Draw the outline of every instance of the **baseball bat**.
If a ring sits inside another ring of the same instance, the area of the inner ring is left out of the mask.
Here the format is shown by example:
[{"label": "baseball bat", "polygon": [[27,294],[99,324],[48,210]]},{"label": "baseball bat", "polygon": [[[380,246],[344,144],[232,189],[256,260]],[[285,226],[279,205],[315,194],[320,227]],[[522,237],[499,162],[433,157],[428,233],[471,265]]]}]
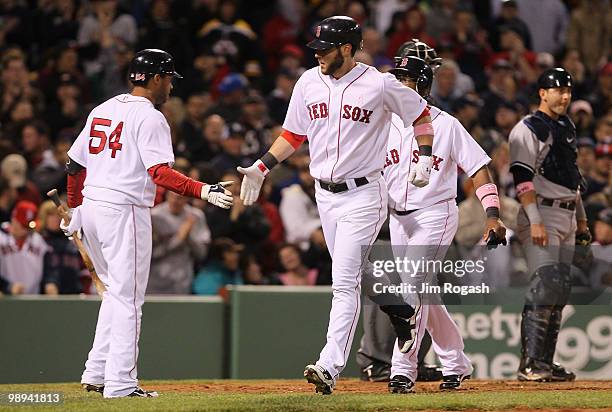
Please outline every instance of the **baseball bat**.
[{"label": "baseball bat", "polygon": [[[97,274],[92,261],[81,239],[75,234],[73,234],[72,238],[84,262],[86,267],[90,273],[93,282],[96,288],[98,295],[103,296],[103,292],[107,290]],[[62,203],[59,197],[57,189],[52,189],[47,194],[52,200],[57,207],[60,217],[65,220],[66,224],[70,222],[70,217],[67,206]]]}]

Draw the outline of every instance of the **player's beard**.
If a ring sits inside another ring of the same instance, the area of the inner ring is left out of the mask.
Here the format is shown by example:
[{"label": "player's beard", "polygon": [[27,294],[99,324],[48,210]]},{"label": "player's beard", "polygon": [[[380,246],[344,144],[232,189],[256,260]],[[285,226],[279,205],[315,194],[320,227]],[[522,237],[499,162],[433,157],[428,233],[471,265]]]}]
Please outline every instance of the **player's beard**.
[{"label": "player's beard", "polygon": [[333,61],[328,65],[327,70],[322,74],[329,75],[333,75],[336,71],[342,67],[345,61],[345,60],[341,53],[339,49],[337,49],[337,54]]}]

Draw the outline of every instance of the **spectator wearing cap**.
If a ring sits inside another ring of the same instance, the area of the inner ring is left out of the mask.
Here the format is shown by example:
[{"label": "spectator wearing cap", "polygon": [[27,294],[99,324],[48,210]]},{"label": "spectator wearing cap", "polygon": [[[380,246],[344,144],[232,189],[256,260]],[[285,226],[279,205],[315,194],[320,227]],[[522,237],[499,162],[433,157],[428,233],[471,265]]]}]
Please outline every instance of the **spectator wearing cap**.
[{"label": "spectator wearing cap", "polygon": [[49,248],[42,236],[34,230],[36,226],[37,206],[29,201],[19,201],[13,210],[10,223],[6,229],[0,230],[0,275],[8,284],[6,292],[16,295],[21,294],[40,294],[42,289],[46,294],[58,294],[57,281],[44,275],[44,258]]},{"label": "spectator wearing cap", "polygon": [[290,98],[297,79],[294,73],[286,69],[282,69],[276,76],[275,87],[266,98],[267,106],[269,110],[269,114],[273,122],[277,124],[282,124],[286,115]]},{"label": "spectator wearing cap", "polygon": [[244,156],[261,157],[265,152],[265,148],[270,146],[276,136],[271,136],[271,129],[274,126],[268,114],[268,109],[265,100],[257,92],[251,92],[244,100],[242,108],[242,114],[240,122],[245,128],[245,144],[243,145],[242,152]]},{"label": "spectator wearing cap", "polygon": [[597,118],[601,117],[612,111],[612,62],[608,62],[598,73],[597,82],[597,86],[593,88],[593,93],[588,99],[592,104],[594,116]]},{"label": "spectator wearing cap", "polygon": [[218,87],[218,89],[220,96],[219,102],[212,107],[206,114],[218,114],[224,118],[227,122],[235,122],[239,121],[241,114],[243,101],[247,93],[248,83],[247,79],[242,75],[238,73],[230,73],[222,80]]},{"label": "spectator wearing cap", "polygon": [[582,176],[589,176],[592,169],[595,163],[595,145],[592,139],[588,137],[580,137],[577,141],[577,164],[579,168],[580,172]]},{"label": "spectator wearing cap", "polygon": [[245,129],[243,125],[237,122],[235,122],[230,124],[227,133],[222,136],[221,143],[221,147],[222,151],[211,160],[211,166],[216,170],[223,172],[230,170],[234,170],[239,166],[244,167],[250,165],[254,158],[245,156],[243,154],[243,149],[245,142]]},{"label": "spectator wearing cap", "polygon": [[178,127],[178,142],[176,143],[177,151],[192,162],[199,160],[206,160],[205,157],[210,158],[210,148],[207,141],[203,137],[204,125],[207,111],[211,106],[210,96],[206,94],[196,93],[188,96],[185,107],[185,117]]},{"label": "spectator wearing cap", "polygon": [[63,73],[60,77],[55,93],[54,103],[48,106],[45,115],[46,122],[50,130],[50,137],[52,141],[64,130],[71,131],[75,136],[79,133],[76,129],[77,125],[82,121],[85,115],[81,91],[77,78],[68,73]]},{"label": "spectator wearing cap", "polygon": [[610,38],[612,38],[612,9],[608,0],[591,0],[589,1],[581,1],[576,8],[572,11],[569,25],[567,33],[567,42],[566,47],[570,50],[574,50],[580,54],[580,59],[591,73],[595,73],[600,65],[608,56],[610,52]]},{"label": "spectator wearing cap", "polygon": [[227,285],[235,285],[243,284],[242,273],[240,269],[241,254],[243,253],[244,246],[236,243],[232,240],[228,238],[218,238],[213,241],[211,248],[209,262],[199,270],[192,283],[192,290],[195,295],[214,295],[222,293],[222,289]]},{"label": "spectator wearing cap", "polygon": [[577,136],[593,136],[594,120],[592,108],[589,102],[585,100],[576,100],[571,103],[569,110],[569,115],[576,127],[576,132]]},{"label": "spectator wearing cap", "polygon": [[41,200],[41,197],[37,187],[32,182],[27,179],[27,172],[28,168],[26,159],[21,154],[10,154],[3,159],[0,165],[0,169],[3,177],[8,180],[10,187],[16,190],[17,196],[15,201],[26,200],[36,204],[40,204]]},{"label": "spectator wearing cap", "polygon": [[53,202],[49,200],[42,203],[39,209],[36,229],[42,236],[49,247],[49,251],[46,253],[44,261],[44,272],[47,278],[55,279],[57,283],[59,294],[77,294],[88,291],[90,283],[90,277],[84,268],[79,252],[74,243],[68,239],[60,228],[60,219],[57,208]]},{"label": "spectator wearing cap", "polygon": [[502,2],[499,14],[492,22],[488,30],[490,43],[495,51],[501,51],[500,40],[501,33],[500,28],[507,26],[515,26],[517,31],[523,39],[526,49],[532,49],[532,43],[531,34],[527,25],[519,16],[517,0],[502,0]]},{"label": "spectator wearing cap", "polygon": [[587,190],[584,196],[587,197],[595,193],[603,191],[606,186],[608,186],[612,154],[612,144],[608,143],[598,143],[595,147],[595,162],[587,178]]},{"label": "spectator wearing cap", "polygon": [[304,64],[304,53],[301,48],[293,44],[285,46],[281,52],[279,67],[279,71],[286,70],[294,75],[298,77],[305,71]]}]

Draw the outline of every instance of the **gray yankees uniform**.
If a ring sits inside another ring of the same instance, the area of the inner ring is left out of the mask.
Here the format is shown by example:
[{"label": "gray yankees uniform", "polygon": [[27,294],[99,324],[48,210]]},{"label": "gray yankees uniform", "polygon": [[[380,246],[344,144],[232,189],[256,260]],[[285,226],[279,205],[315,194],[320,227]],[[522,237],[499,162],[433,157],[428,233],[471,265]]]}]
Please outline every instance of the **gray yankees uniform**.
[{"label": "gray yankees uniform", "polygon": [[573,380],[576,376],[553,362],[556,344],[561,322],[561,312],[568,300],[571,287],[570,267],[575,245],[576,221],[577,210],[584,216],[579,190],[581,179],[576,163],[576,136],[575,127],[569,118],[563,115],[556,120],[539,111],[522,119],[513,129],[509,137],[511,168],[518,188],[521,183],[532,182],[537,196],[537,207],[548,238],[548,247],[535,246],[532,241],[530,221],[524,207],[520,209],[517,220],[518,235],[526,254],[532,279],[527,294],[522,316],[521,332],[522,354],[518,377],[522,380]]}]

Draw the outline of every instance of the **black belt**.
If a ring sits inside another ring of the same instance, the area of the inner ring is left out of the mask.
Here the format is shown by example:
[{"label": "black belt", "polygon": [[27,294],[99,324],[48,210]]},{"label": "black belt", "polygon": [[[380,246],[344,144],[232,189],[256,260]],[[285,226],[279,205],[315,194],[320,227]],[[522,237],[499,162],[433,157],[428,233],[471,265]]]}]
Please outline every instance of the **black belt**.
[{"label": "black belt", "polygon": [[[325,190],[334,193],[341,193],[350,190],[346,182],[338,183],[330,183],[319,180],[320,187]],[[355,182],[355,186],[358,187],[365,185],[370,181],[365,177],[358,177],[360,178],[351,179]]]},{"label": "black belt", "polygon": [[395,214],[398,216],[405,216],[417,211],[421,209],[414,209],[412,210],[407,210],[401,211],[397,210],[393,210],[394,214]]},{"label": "black belt", "polygon": [[[576,206],[576,202],[574,201],[567,201],[563,202],[558,202],[557,207],[564,209],[570,210],[571,211],[575,210]],[[545,206],[552,207],[556,204],[554,199],[542,198],[540,202],[541,205]]]}]

